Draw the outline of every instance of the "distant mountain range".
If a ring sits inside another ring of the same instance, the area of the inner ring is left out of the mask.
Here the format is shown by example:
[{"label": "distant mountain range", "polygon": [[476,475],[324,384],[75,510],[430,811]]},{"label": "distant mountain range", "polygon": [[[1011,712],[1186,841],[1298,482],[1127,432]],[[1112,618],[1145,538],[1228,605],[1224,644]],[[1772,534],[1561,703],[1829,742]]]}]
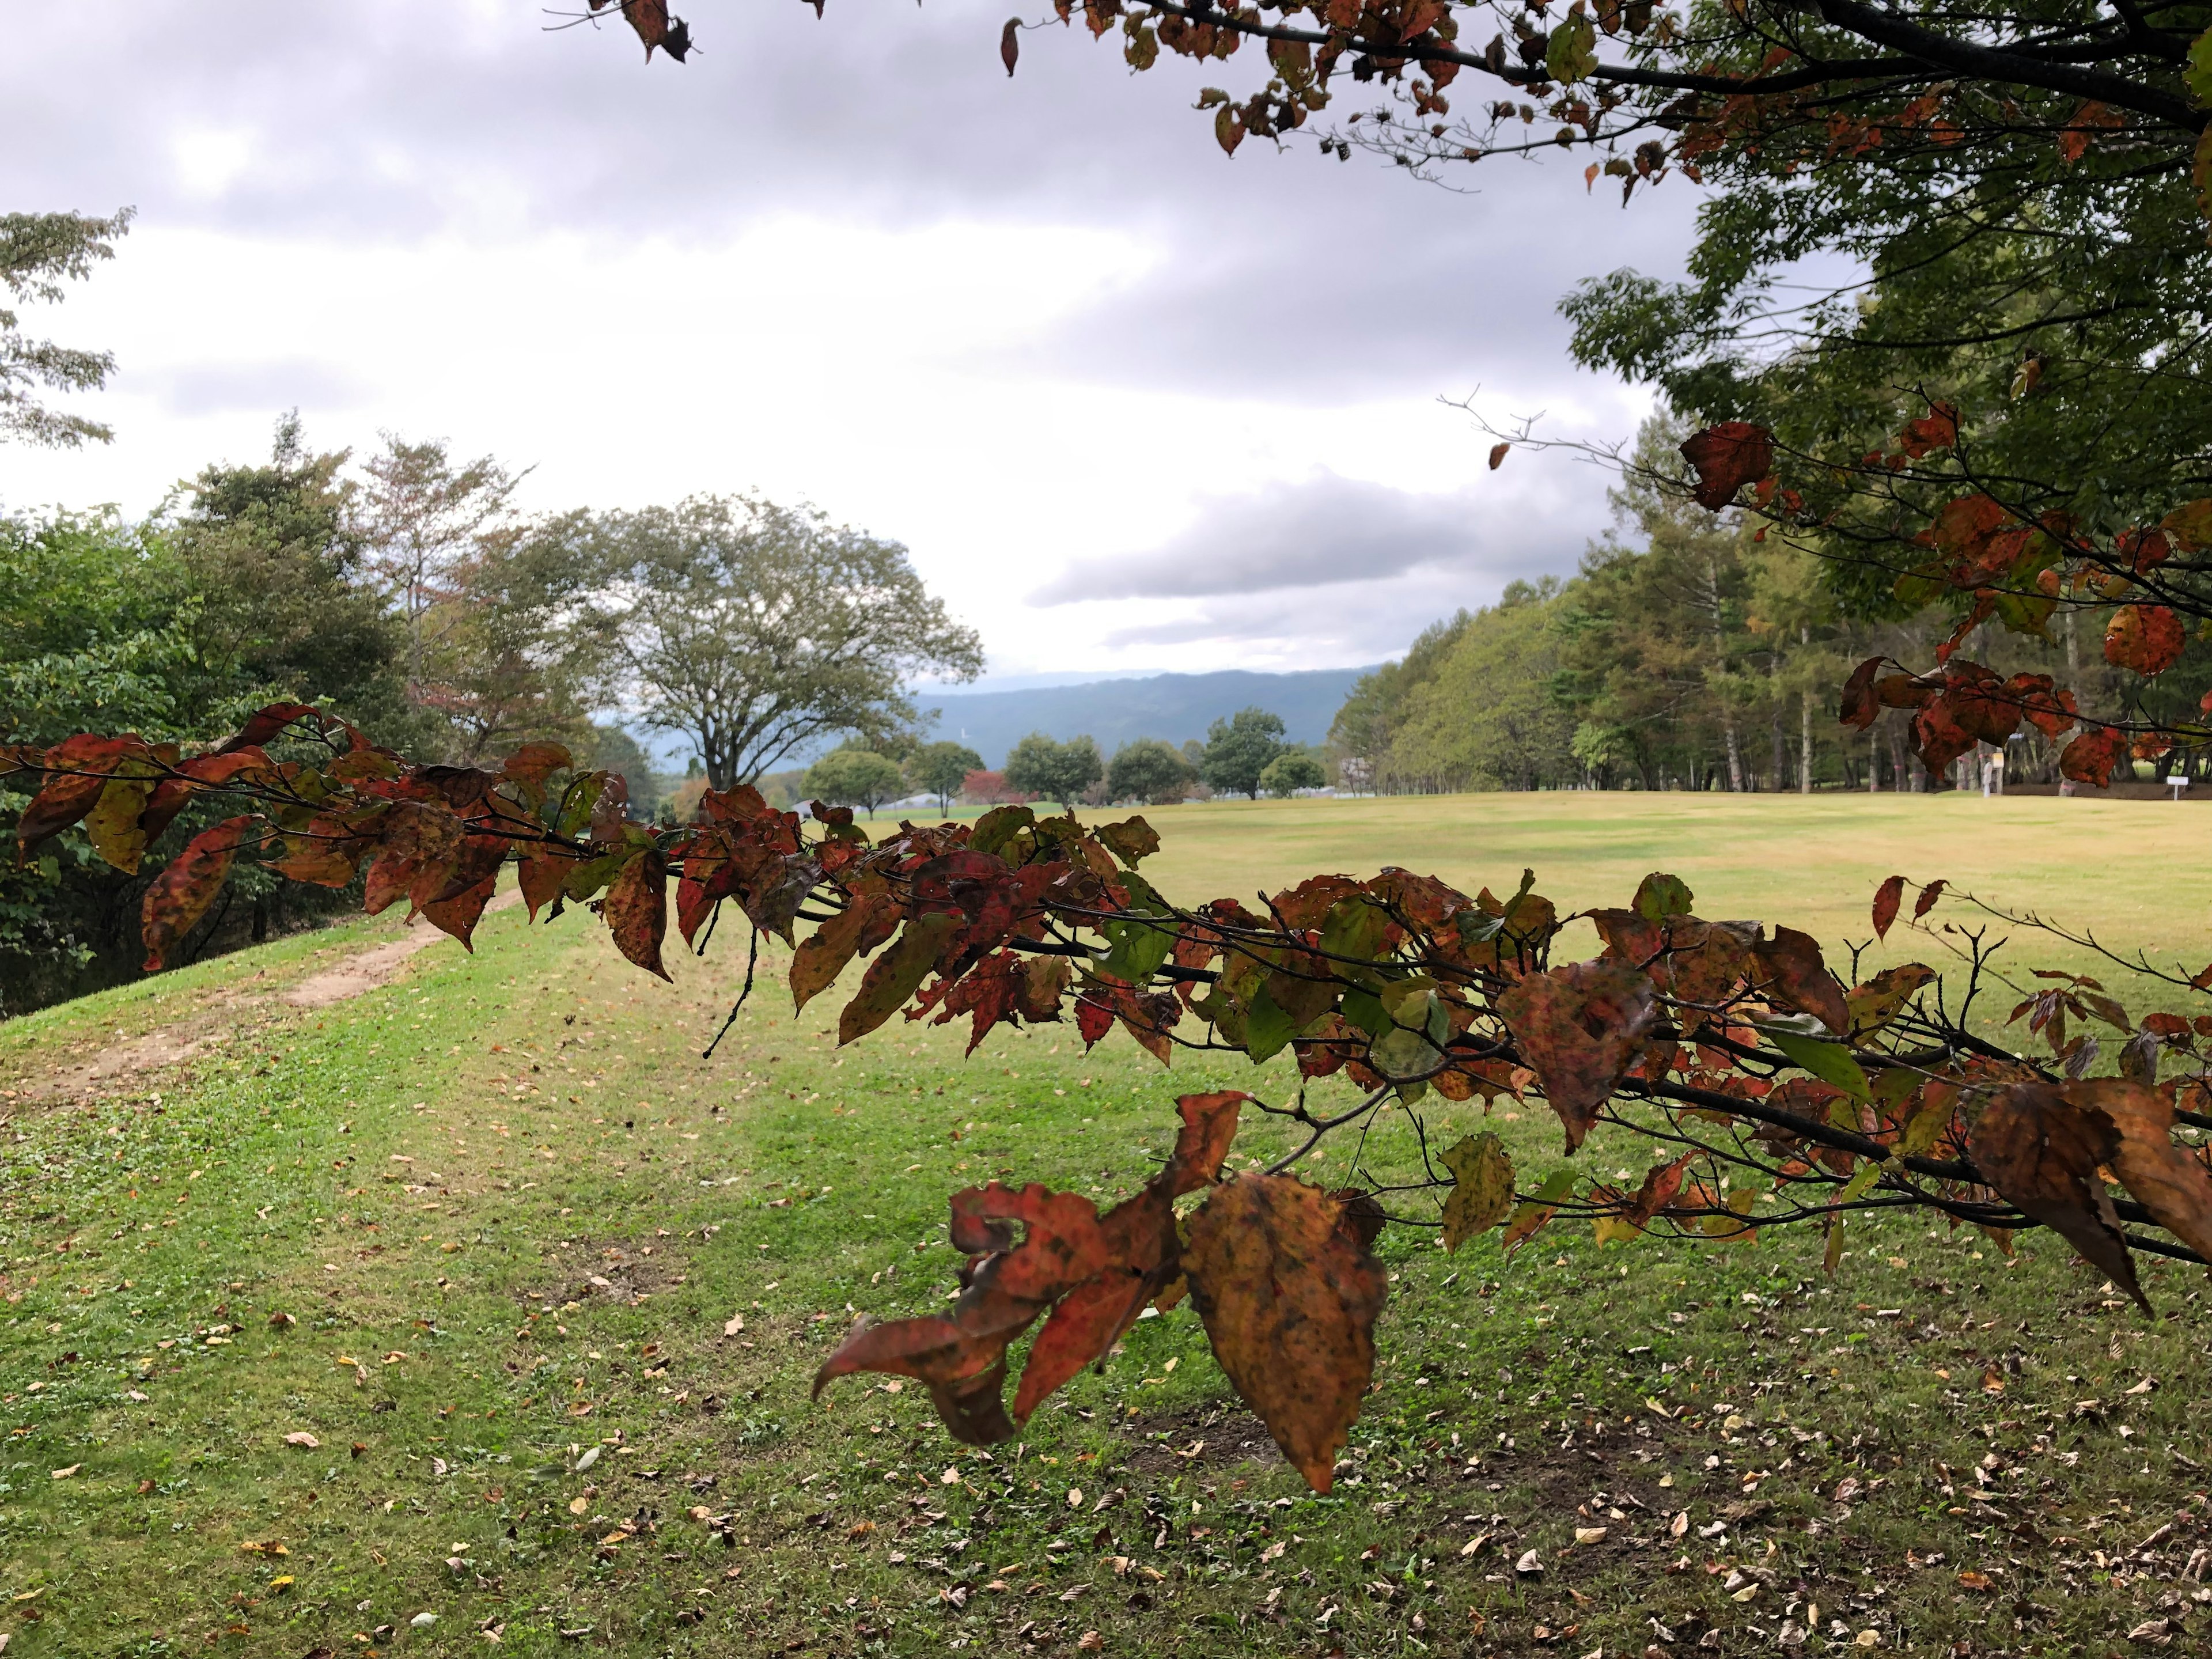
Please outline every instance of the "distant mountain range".
[{"label": "distant mountain range", "polygon": [[1291,742],[1321,743],[1354,681],[1371,668],[1353,667],[1278,673],[1237,671],[1107,679],[1073,684],[1001,690],[931,688],[916,695],[918,707],[942,711],[930,736],[964,742],[995,769],[1015,743],[1031,732],[1042,731],[1060,741],[1087,733],[1107,755],[1129,738],[1152,736],[1176,744],[1204,737],[1210,722],[1257,705],[1283,718]]}]

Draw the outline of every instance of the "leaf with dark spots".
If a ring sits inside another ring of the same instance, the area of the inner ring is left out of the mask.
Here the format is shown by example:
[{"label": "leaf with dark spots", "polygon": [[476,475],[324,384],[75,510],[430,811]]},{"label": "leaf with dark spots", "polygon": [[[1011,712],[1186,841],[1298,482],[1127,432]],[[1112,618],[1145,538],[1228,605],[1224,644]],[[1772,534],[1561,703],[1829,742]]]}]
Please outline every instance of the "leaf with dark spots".
[{"label": "leaf with dark spots", "polygon": [[422,906],[422,915],[439,929],[462,944],[465,949],[473,954],[472,931],[496,890],[496,872],[470,886]]},{"label": "leaf with dark spots", "polygon": [[2101,789],[2108,787],[2114,769],[2126,761],[2130,747],[2126,732],[2112,727],[2084,732],[2068,744],[2060,755],[2060,768],[2063,776]]},{"label": "leaf with dark spots", "polygon": [[1013,1437],[1018,1430],[1005,1413],[1001,1394],[1006,1370],[1006,1337],[973,1337],[948,1318],[931,1316],[856,1326],[818,1370],[811,1389],[815,1398],[835,1378],[864,1370],[912,1377],[927,1385],[940,1416],[955,1439],[968,1444],[994,1444]]},{"label": "leaf with dark spots", "polygon": [[1025,1422],[1044,1399],[1104,1355],[1136,1322],[1162,1287],[1146,1277],[1127,1270],[1098,1274],[1074,1288],[1055,1304],[1028,1352],[1018,1385],[1012,1413],[1015,1422]]},{"label": "leaf with dark spots", "polygon": [[2160,605],[2131,605],[2120,607],[2112,616],[2103,645],[2107,661],[2148,678],[2160,674],[2179,659],[2186,641],[2183,623],[2172,610]]},{"label": "leaf with dark spots", "polygon": [[1158,831],[1141,816],[1134,816],[1126,820],[1099,826],[1095,832],[1097,837],[1125,866],[1133,868],[1144,858],[1158,851],[1161,842]]},{"label": "leaf with dark spots", "polygon": [[1685,883],[1674,875],[1654,872],[1643,879],[1631,904],[1636,914],[1656,924],[1674,916],[1688,916],[1693,909],[1693,896]]},{"label": "leaf with dark spots", "polygon": [[378,856],[369,870],[363,905],[368,914],[377,914],[404,896],[416,908],[434,898],[442,888],[460,854],[463,834],[461,821],[446,806],[403,799],[392,804],[380,827]]},{"label": "leaf with dark spots", "polygon": [[1729,421],[1694,433],[1680,445],[1680,452],[1698,475],[1692,498],[1711,512],[1728,507],[1743,485],[1759,483],[1769,476],[1772,463],[1772,436],[1765,428],[1741,421]]},{"label": "leaf with dark spots", "polygon": [[[126,761],[101,789],[99,798],[84,819],[84,831],[95,853],[113,867],[127,874],[136,874],[148,843],[142,821],[153,788],[147,777],[129,775],[135,764]],[[137,762],[137,767],[149,772],[151,768]]]},{"label": "leaf with dark spots", "polygon": [[1465,1138],[1443,1152],[1441,1160],[1454,1179],[1443,1213],[1443,1240],[1448,1250],[1455,1252],[1463,1242],[1504,1222],[1513,1207],[1516,1171],[1498,1135],[1489,1132]]},{"label": "leaf with dark spots", "polygon": [[629,860],[611,882],[602,908],[617,946],[630,962],[665,981],[669,979],[662,960],[662,947],[667,927],[667,863],[662,853],[649,846]]},{"label": "leaf with dark spots", "polygon": [[259,821],[252,815],[241,815],[224,821],[197,835],[157,875],[144,894],[141,906],[142,936],[148,952],[144,964],[148,972],[161,969],[170,954],[210,909],[227,878],[244,835]]},{"label": "leaf with dark spots", "polygon": [[1753,947],[1766,990],[1772,998],[1816,1018],[1832,1032],[1840,1036],[1848,1031],[1850,1020],[1843,989],[1826,969],[1819,943],[1808,934],[1785,927],[1776,927],[1771,938]]},{"label": "leaf with dark spots", "polygon": [[1656,1012],[1650,977],[1624,963],[1603,958],[1522,977],[1496,1004],[1525,1062],[1535,1071],[1547,1098],[1563,1124],[1570,1152],[1579,1146],[1604,1103],[1637,1056]]},{"label": "leaf with dark spots", "polygon": [[2062,1091],[2068,1100],[2085,1110],[2101,1111],[2113,1125],[2120,1140],[2109,1163],[2122,1183],[2165,1230],[2173,1234],[2208,1262],[2212,1262],[2212,1175],[2191,1151],[2173,1142],[2174,1109],[2166,1095],[2142,1082],[2118,1079],[2099,1079],[2069,1083]]},{"label": "leaf with dark spots", "polygon": [[1237,1131],[1241,1104],[1251,1097],[1240,1091],[1225,1091],[1181,1096],[1176,1103],[1182,1123],[1174,1151],[1162,1176],[1174,1197],[1197,1191],[1214,1182]]},{"label": "leaf with dark spots", "polygon": [[1183,1266],[1215,1355],[1240,1396],[1255,1410],[1287,1458],[1317,1492],[1330,1490],[1336,1454],[1346,1443],[1374,1370],[1373,1327],[1387,1293],[1382,1266],[1340,1224],[1343,1207],[1327,1193],[1288,1176],[1246,1174],[1217,1188],[1191,1220]]},{"label": "leaf with dark spots", "polygon": [[1937,978],[1935,972],[1922,963],[1907,963],[1879,971],[1872,979],[1846,994],[1845,1003],[1850,1019],[1846,1039],[1854,1046],[1863,1043],[1883,1029],[1902,1012],[1915,994]]},{"label": "leaf with dark spots", "polygon": [[1948,700],[1938,699],[1925,705],[1915,716],[1911,729],[1915,752],[1929,772],[1938,774],[1963,755],[1972,751],[1980,739],[1960,722],[1956,708]]},{"label": "leaf with dark spots", "polygon": [[856,955],[867,954],[890,939],[898,926],[902,909],[896,897],[887,890],[855,893],[843,910],[823,922],[794,951],[789,978],[795,1012],[822,991],[829,988]]},{"label": "leaf with dark spots", "polygon": [[2104,1110],[2075,1107],[2052,1085],[2036,1083],[2007,1088],[1993,1098],[1972,1131],[1969,1152],[1982,1175],[2008,1203],[2063,1235],[2083,1257],[2123,1288],[2148,1314],[2152,1310],[2140,1287],[2109,1194],[2097,1171],[2119,1154],[2122,1136]]},{"label": "leaf with dark spots", "polygon": [[[1049,1301],[1099,1270],[1108,1258],[1096,1206],[1087,1198],[1033,1183],[1014,1189],[994,1181],[983,1187],[962,1189],[951,1199],[951,1240],[964,1254],[988,1255],[991,1259],[970,1278],[969,1290],[986,1285],[994,1293],[1040,1303]],[[1013,1224],[1017,1222],[1024,1229],[1018,1243]],[[970,1322],[966,1328],[988,1328]]]},{"label": "leaf with dark spots", "polygon": [[960,915],[940,912],[908,920],[893,946],[877,957],[870,964],[858,993],[840,1013],[838,1042],[841,1047],[877,1029],[904,1004],[934,969],[940,951],[962,924]]},{"label": "leaf with dark spots", "polygon": [[1114,1026],[1114,1012],[1111,1007],[1091,993],[1087,992],[1078,999],[1076,1007],[1078,1031],[1087,1050],[1109,1033]]},{"label": "leaf with dark spots", "polygon": [[1940,878],[1929,884],[1922,889],[1914,908],[1913,919],[1916,922],[1923,919],[1933,909],[1948,885],[1947,880]]},{"label": "leaf with dark spots", "polygon": [[1871,907],[1871,921],[1878,939],[1886,940],[1887,933],[1899,914],[1905,882],[1903,875],[1893,875],[1884,880],[1878,889]]},{"label": "leaf with dark spots", "polygon": [[1572,1193],[1577,1180],[1573,1170],[1562,1168],[1549,1175],[1535,1195],[1519,1202],[1509,1219],[1501,1239],[1501,1253],[1508,1258],[1552,1220],[1560,1204]]},{"label": "leaf with dark spots", "polygon": [[46,782],[21,813],[17,827],[19,862],[43,842],[82,818],[98,802],[120,759],[126,755],[147,751],[148,746],[137,738],[110,738],[80,734],[47,750],[44,758]]}]

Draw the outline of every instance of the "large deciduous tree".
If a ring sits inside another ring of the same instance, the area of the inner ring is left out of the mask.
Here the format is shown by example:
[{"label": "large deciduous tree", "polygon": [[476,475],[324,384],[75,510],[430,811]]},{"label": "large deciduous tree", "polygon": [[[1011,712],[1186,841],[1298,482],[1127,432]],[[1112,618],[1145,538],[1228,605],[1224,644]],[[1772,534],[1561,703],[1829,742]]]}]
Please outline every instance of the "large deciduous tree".
[{"label": "large deciduous tree", "polygon": [[1027,796],[1059,801],[1071,813],[1074,805],[1104,776],[1104,763],[1095,740],[1086,734],[1063,742],[1056,741],[1042,732],[1027,734],[1011,749],[1002,772],[1007,785]]},{"label": "large deciduous tree", "polygon": [[782,507],[755,496],[693,496],[672,507],[561,516],[539,527],[538,536],[564,544],[593,568],[595,586],[580,616],[602,650],[597,680],[607,699],[648,726],[688,738],[717,790],[750,781],[795,750],[833,732],[872,734],[915,720],[904,683],[922,672],[964,681],[981,671],[980,640],[927,591],[901,545],[832,524],[817,510]]},{"label": "large deciduous tree", "polygon": [[1241,793],[1256,799],[1261,787],[1260,779],[1270,763],[1285,750],[1285,725],[1280,716],[1256,707],[1248,707],[1226,718],[1218,718],[1209,725],[1200,770],[1205,783],[1218,792]]}]

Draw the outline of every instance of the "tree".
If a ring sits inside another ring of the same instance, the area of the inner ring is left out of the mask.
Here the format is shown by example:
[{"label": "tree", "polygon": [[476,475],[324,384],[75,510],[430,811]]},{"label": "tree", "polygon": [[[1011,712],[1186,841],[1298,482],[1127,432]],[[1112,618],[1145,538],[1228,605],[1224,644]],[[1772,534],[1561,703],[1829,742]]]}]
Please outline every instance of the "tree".
[{"label": "tree", "polygon": [[1139,800],[1157,805],[1181,804],[1195,775],[1180,751],[1172,745],[1156,738],[1134,738],[1117,747],[1105,774],[1109,792],[1115,800]]},{"label": "tree", "polygon": [[1056,800],[1072,815],[1076,801],[1104,775],[1103,762],[1095,740],[1085,734],[1060,744],[1043,732],[1032,732],[1020,740],[1009,753],[1002,772],[1007,785],[1030,797]]},{"label": "tree", "polygon": [[921,745],[905,763],[906,775],[917,787],[939,797],[940,811],[950,811],[951,797],[961,792],[968,775],[982,770],[982,759],[975,750],[954,741],[941,740]]},{"label": "tree", "polygon": [[1261,790],[1270,795],[1285,799],[1304,789],[1319,789],[1326,785],[1328,775],[1320,761],[1303,749],[1291,749],[1275,757],[1262,771],[1258,781]]},{"label": "tree", "polygon": [[[725,905],[752,928],[793,940],[788,983],[799,1008],[872,955],[837,1021],[840,1043],[861,1040],[897,1015],[971,1019],[971,1048],[994,1028],[1073,1019],[1086,1048],[1120,1029],[1164,1065],[1176,1050],[1294,1060],[1301,1083],[1276,1103],[1234,1088],[1180,1096],[1173,1148],[1154,1178],[1104,1212],[1080,1194],[994,1181],[951,1196],[951,1242],[968,1260],[951,1306],[911,1319],[857,1323],[817,1371],[816,1389],[866,1370],[920,1380],[952,1434],[971,1444],[1006,1441],[1060,1385],[1109,1354],[1148,1306],[1188,1292],[1224,1372],[1305,1480],[1323,1492],[1373,1383],[1373,1336],[1389,1278],[1369,1246],[1398,1219],[1435,1225],[1448,1250],[1496,1229],[1510,1252],[1562,1217],[1614,1239],[1741,1240],[1771,1227],[1818,1225],[1835,1262],[1857,1216],[1899,1208],[1981,1227],[2005,1250],[2020,1233],[2048,1226],[2148,1313],[2138,1252],[2212,1267],[2212,1175],[2173,1131],[2212,1121],[2156,1085],[2169,1063],[2198,1103],[2206,1039],[2184,1014],[2130,1012],[2078,975],[2049,972],[2014,1015],[2046,1053],[2014,1054],[1966,1023],[1990,974],[1988,921],[2095,942],[1901,873],[1878,886],[1868,917],[1876,937],[1915,935],[1955,958],[1950,977],[1908,962],[1847,986],[1813,938],[1784,926],[1699,920],[1686,883],[1655,871],[1619,907],[1562,908],[1524,874],[1508,900],[1389,867],[1370,879],[1316,874],[1261,902],[1170,902],[1139,871],[1161,839],[1141,817],[1096,827],[1004,806],[970,823],[900,826],[880,843],[827,805],[813,830],[747,787],[705,793],[693,823],[657,830],[629,821],[617,783],[552,745],[526,746],[494,770],[419,765],[317,709],[287,703],[257,711],[228,741],[195,753],[101,732],[0,750],[0,778],[29,785],[15,835],[25,856],[79,824],[100,859],[134,870],[180,805],[227,815],[191,837],[147,888],[140,908],[150,969],[173,960],[240,871],[364,890],[373,911],[402,899],[465,942],[512,856],[528,905],[591,904],[632,963],[663,975],[671,875],[680,937],[703,948]],[[1395,1118],[1426,1152],[1425,1102],[1511,1096],[1546,1102],[1571,1154],[1606,1124],[1608,1165],[1638,1136],[1651,1153],[1644,1173],[1565,1167],[1532,1183],[1494,1134],[1467,1133],[1387,1194],[1302,1181],[1294,1170],[1325,1138],[1387,1133]],[[1300,1147],[1267,1169],[1231,1160],[1246,1115],[1282,1115],[1305,1133]],[[320,749],[313,801],[264,744]],[[2123,964],[2178,996],[2212,981],[2137,960]],[[1586,919],[1602,946],[1590,959],[1558,963],[1553,951]],[[2115,1076],[2085,1076],[2104,1051],[2092,1025],[2124,1036]],[[1042,1320],[1009,1406],[1010,1347]]]},{"label": "tree", "polygon": [[1209,725],[1200,775],[1215,790],[1243,793],[1257,799],[1261,773],[1284,750],[1285,723],[1280,717],[1253,706],[1239,711],[1227,719],[1217,719]]},{"label": "tree", "polygon": [[877,732],[916,718],[902,684],[923,671],[963,681],[981,672],[981,644],[973,630],[952,622],[910,566],[904,548],[831,523],[812,508],[787,508],[753,496],[696,496],[671,507],[562,516],[539,528],[539,536],[565,544],[595,569],[598,585],[583,618],[603,651],[596,680],[606,699],[649,726],[689,738],[716,790],[750,781],[796,749],[832,732]]},{"label": "tree", "polygon": [[[112,353],[82,350],[21,337],[18,315],[12,309],[0,308],[0,435],[40,445],[66,447],[112,440],[111,428],[80,416],[53,410],[39,401],[33,388],[68,392],[100,389],[115,367]],[[134,214],[128,208],[104,219],[65,213],[0,215],[0,283],[13,301],[57,303],[65,296],[64,283],[88,278],[94,264],[114,258],[114,240],[125,234]]]},{"label": "tree", "polygon": [[364,465],[369,481],[358,503],[365,569],[384,589],[405,626],[408,641],[407,670],[410,695],[418,695],[428,674],[428,653],[471,609],[455,603],[465,572],[507,554],[520,534],[511,518],[510,499],[526,475],[512,472],[489,455],[456,467],[443,441],[409,442],[387,431],[382,449]]},{"label": "tree", "polygon": [[806,771],[805,787],[811,795],[834,805],[863,806],[872,817],[881,804],[897,796],[904,778],[897,763],[867,750],[841,747],[819,759]]}]

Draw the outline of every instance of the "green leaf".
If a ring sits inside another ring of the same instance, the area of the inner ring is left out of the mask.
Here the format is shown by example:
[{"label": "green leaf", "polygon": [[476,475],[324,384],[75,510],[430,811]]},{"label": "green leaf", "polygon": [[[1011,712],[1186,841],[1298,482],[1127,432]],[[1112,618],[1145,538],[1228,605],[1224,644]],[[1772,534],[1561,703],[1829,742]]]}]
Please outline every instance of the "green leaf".
[{"label": "green leaf", "polygon": [[841,1046],[875,1030],[899,1009],[921,985],[934,966],[946,934],[964,921],[955,914],[934,913],[908,921],[896,942],[872,962],[857,994],[840,1013],[838,1042]]},{"label": "green leaf", "polygon": [[1371,1037],[1379,1037],[1389,1032],[1394,1025],[1380,1000],[1368,991],[1353,988],[1344,990],[1340,1001],[1340,1010],[1347,1020]]},{"label": "green leaf", "polygon": [[1662,922],[1670,916],[1691,915],[1694,896],[1680,878],[1662,872],[1652,872],[1643,879],[1632,902],[1634,910],[1650,922]]},{"label": "green leaf", "polygon": [[1362,895],[1341,900],[1331,907],[1323,920],[1319,948],[1329,957],[1369,961],[1378,958],[1390,920],[1384,909]]},{"label": "green leaf", "polygon": [[1856,1202],[1872,1188],[1886,1167],[1881,1160],[1863,1160],[1833,1201],[1838,1204]]},{"label": "green leaf", "polygon": [[1440,1049],[1422,1032],[1395,1026],[1370,1048],[1367,1062],[1377,1072],[1394,1081],[1423,1078],[1436,1070],[1443,1060]]},{"label": "green leaf", "polygon": [[1571,15],[1552,33],[1547,46],[1546,65],[1552,78],[1569,86],[1587,78],[1597,65],[1595,27],[1587,16],[1578,13]]},{"label": "green leaf", "polygon": [[1824,1027],[1807,1015],[1786,1024],[1779,1021],[1761,1024],[1756,1028],[1794,1064],[1812,1075],[1862,1100],[1870,1097],[1870,1086],[1863,1068],[1843,1044],[1826,1038]]},{"label": "green leaf", "polygon": [[1101,922],[1098,929],[1108,940],[1108,949],[1095,957],[1097,970],[1133,984],[1143,984],[1163,964],[1172,951],[1177,937],[1168,904],[1148,883],[1131,871],[1120,878],[1128,892],[1136,915],[1158,917],[1158,921],[1132,920]]},{"label": "green leaf", "polygon": [[979,817],[972,828],[968,843],[970,851],[996,854],[1024,830],[1036,823],[1036,813],[1024,804],[998,806]]},{"label": "green leaf", "polygon": [[1556,1212],[1558,1205],[1574,1190],[1577,1173],[1570,1167],[1554,1170],[1546,1180],[1534,1198],[1521,1203],[1513,1212],[1500,1243],[1502,1250],[1508,1256],[1545,1225]]},{"label": "green leaf", "polygon": [[1297,1034],[1299,1028],[1292,1016],[1279,1007],[1268,994],[1264,983],[1255,993],[1244,1011],[1244,1043],[1249,1057],[1255,1066],[1279,1053]]},{"label": "green leaf", "polygon": [[2208,28],[2193,44],[2189,52],[2184,78],[2190,89],[2201,104],[2212,107],[2212,28]]},{"label": "green leaf", "polygon": [[1513,1208],[1516,1171],[1499,1137],[1494,1133],[1487,1132],[1464,1139],[1443,1152],[1441,1159],[1454,1176],[1454,1186],[1444,1205],[1442,1237],[1449,1251],[1455,1251],[1465,1240],[1500,1224]]}]

